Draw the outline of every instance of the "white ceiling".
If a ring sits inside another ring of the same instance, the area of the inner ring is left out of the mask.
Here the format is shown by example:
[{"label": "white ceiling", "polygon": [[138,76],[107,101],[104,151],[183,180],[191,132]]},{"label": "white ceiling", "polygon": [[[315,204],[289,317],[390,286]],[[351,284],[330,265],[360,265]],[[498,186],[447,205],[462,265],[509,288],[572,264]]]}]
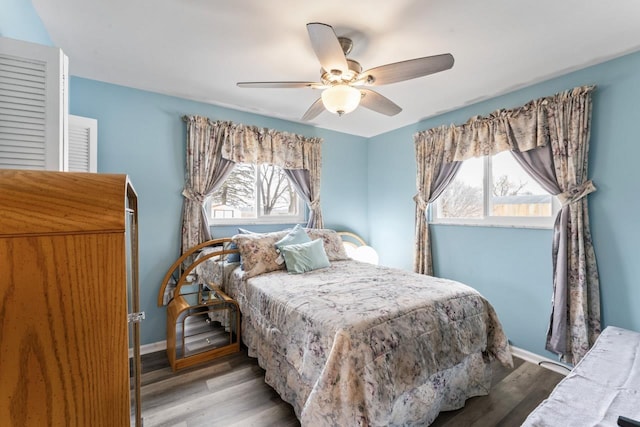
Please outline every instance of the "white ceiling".
[{"label": "white ceiling", "polygon": [[412,80],[374,88],[402,107],[403,111],[392,118],[361,108],[340,118],[325,111],[310,123],[315,126],[368,137],[398,128],[438,114],[640,49],[640,2],[636,0],[541,0],[528,2],[509,0],[350,0],[295,1],[290,0],[32,0],[54,44],[62,48],[69,57],[72,75],[209,103],[284,119],[297,121],[319,96],[319,91],[310,89],[249,89],[236,87],[237,81],[319,81],[320,66],[309,41],[305,23],[322,22],[333,26],[337,34],[352,37],[355,46],[349,56],[359,61],[364,69],[413,58],[448,53],[456,57],[452,70]]}]

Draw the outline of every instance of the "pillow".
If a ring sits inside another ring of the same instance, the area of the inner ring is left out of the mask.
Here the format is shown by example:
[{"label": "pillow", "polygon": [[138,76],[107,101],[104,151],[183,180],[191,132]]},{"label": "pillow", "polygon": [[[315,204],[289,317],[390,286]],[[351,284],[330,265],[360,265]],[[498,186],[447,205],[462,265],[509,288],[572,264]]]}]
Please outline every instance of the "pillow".
[{"label": "pillow", "polygon": [[274,244],[279,251],[283,246],[294,244],[307,243],[311,241],[308,235],[302,227],[298,224],[285,236]]},{"label": "pillow", "polygon": [[279,232],[264,233],[238,234],[232,237],[232,241],[237,245],[242,261],[245,272],[247,278],[268,272],[283,269],[285,265],[279,265],[276,261],[278,254],[276,250],[275,243],[287,235],[288,231],[277,231]]},{"label": "pillow", "polygon": [[289,273],[297,274],[331,266],[329,260],[325,252],[323,242],[320,238],[306,243],[294,244],[281,247],[281,252],[285,260],[286,266]]},{"label": "pillow", "polygon": [[335,230],[329,229],[307,229],[307,234],[312,240],[319,239],[323,239],[324,248],[327,256],[330,261],[337,261],[350,259],[346,253],[342,239]]},{"label": "pillow", "polygon": [[[231,263],[235,263],[240,262],[241,258],[239,253],[229,253],[231,254],[227,254],[227,259],[226,257],[227,262]],[[229,250],[233,250],[237,249],[237,245],[234,242],[230,243],[227,249]]]},{"label": "pillow", "polygon": [[[229,254],[227,260],[229,262],[241,262],[241,267],[244,271],[244,265],[243,265],[240,253],[238,252],[239,253]],[[238,233],[241,234],[256,234],[253,232],[242,228],[238,228]],[[232,249],[238,249],[236,244],[232,242],[229,248]]]}]

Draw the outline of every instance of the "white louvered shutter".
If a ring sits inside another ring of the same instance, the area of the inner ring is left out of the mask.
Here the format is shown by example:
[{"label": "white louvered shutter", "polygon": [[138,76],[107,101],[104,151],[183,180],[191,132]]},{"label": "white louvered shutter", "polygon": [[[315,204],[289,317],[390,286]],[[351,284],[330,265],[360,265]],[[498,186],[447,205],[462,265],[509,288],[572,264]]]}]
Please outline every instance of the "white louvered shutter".
[{"label": "white louvered shutter", "polygon": [[69,115],[68,127],[69,131],[68,144],[68,170],[72,172],[97,172],[97,120],[91,118]]},{"label": "white louvered shutter", "polygon": [[0,38],[0,168],[67,170],[67,143],[68,87],[67,76],[68,60],[60,49],[6,38]]}]

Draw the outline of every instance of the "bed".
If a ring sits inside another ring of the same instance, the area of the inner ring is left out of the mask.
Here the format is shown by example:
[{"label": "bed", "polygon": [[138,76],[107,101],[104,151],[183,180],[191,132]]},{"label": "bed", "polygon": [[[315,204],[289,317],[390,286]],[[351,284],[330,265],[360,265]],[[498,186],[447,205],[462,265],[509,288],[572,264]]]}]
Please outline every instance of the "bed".
[{"label": "bed", "polygon": [[491,361],[495,359],[508,366],[512,365],[508,342],[493,307],[477,291],[461,283],[352,260],[347,257],[341,239],[334,230],[305,230],[313,241],[320,240],[329,262],[328,266],[299,274],[290,274],[282,263],[274,244],[288,235],[291,231],[233,236],[242,258],[243,266],[221,265],[224,291],[238,302],[242,316],[242,339],[251,357],[256,357],[265,374],[265,379],[294,409],[303,426],[358,426],[429,425],[440,412],[461,408],[469,397],[489,394],[491,379]]}]

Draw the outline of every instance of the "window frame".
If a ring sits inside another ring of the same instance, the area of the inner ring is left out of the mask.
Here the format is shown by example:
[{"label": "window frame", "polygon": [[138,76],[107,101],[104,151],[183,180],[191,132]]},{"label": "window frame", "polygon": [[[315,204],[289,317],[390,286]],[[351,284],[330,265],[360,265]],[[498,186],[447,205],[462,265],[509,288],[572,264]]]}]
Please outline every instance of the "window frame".
[{"label": "window frame", "polygon": [[442,199],[442,195],[435,201],[429,205],[428,213],[429,223],[434,224],[450,225],[473,226],[496,227],[553,229],[556,217],[561,207],[559,202],[556,196],[550,194],[551,198],[551,214],[549,217],[529,216],[493,216],[488,214],[491,212],[491,194],[490,190],[493,184],[491,156],[483,156],[483,204],[482,208],[483,212],[483,216],[479,218],[444,218],[438,216],[439,207],[439,203]]},{"label": "window frame", "polygon": [[[261,197],[262,188],[260,178],[260,174],[256,173],[255,182],[255,194],[256,218],[213,218],[211,210],[211,197],[207,198],[204,206],[210,226],[224,226],[247,225],[278,225],[283,224],[306,223],[308,220],[308,212],[307,205],[294,187],[298,201],[298,215],[261,215],[262,198]],[[284,169],[279,166],[270,164],[270,166]],[[260,167],[259,163],[257,166]]]}]

